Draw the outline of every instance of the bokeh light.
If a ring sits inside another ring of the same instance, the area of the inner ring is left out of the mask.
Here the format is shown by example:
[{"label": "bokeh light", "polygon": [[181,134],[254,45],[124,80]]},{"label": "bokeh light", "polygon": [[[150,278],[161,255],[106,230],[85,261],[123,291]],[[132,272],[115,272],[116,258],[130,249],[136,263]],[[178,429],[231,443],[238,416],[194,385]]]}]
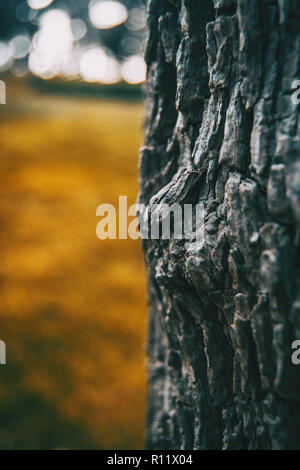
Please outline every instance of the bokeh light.
[{"label": "bokeh light", "polygon": [[49,78],[59,74],[65,62],[67,61],[72,50],[73,40],[73,36],[70,17],[65,11],[54,9],[42,14],[40,21],[40,28],[34,37],[33,42],[33,50],[30,55],[29,64],[29,68],[33,74],[42,76],[44,78]]},{"label": "bokeh light", "polygon": [[33,9],[42,9],[47,7],[54,1],[52,0],[28,0],[28,5]]},{"label": "bokeh light", "polygon": [[19,1],[14,0],[15,4],[15,19],[18,23],[11,29],[11,33],[0,36],[0,72],[11,70],[12,74],[21,77],[29,73],[43,79],[62,78],[105,84],[115,84],[123,81],[131,85],[138,85],[144,82],[146,73],[146,67],[143,59],[144,43],[146,27],[146,11],[144,0],[85,0],[81,1],[69,0],[28,0]]},{"label": "bokeh light", "polygon": [[96,46],[87,50],[82,56],[80,62],[80,72],[81,76],[85,81],[90,82],[97,82],[109,84],[115,83],[119,81],[121,77],[119,65],[117,61],[106,53],[105,50],[98,46]]},{"label": "bokeh light", "polygon": [[143,8],[132,8],[129,13],[129,17],[127,22],[126,25],[127,28],[133,31],[138,31],[146,27],[146,17],[147,19],[146,10]]},{"label": "bokeh light", "polygon": [[11,51],[11,54],[14,58],[19,59],[26,57],[28,54],[30,50],[31,44],[31,40],[29,36],[27,35],[21,34],[16,36],[10,41],[10,42],[9,46]]},{"label": "bokeh light", "polygon": [[123,23],[128,18],[128,14],[127,9],[123,4],[117,1],[109,0],[111,1],[96,0],[92,0],[89,6],[89,10],[90,20],[92,24],[95,28],[102,29],[108,29],[119,25]]},{"label": "bokeh light", "polygon": [[81,39],[86,35],[87,31],[87,27],[86,23],[82,20],[78,18],[76,18],[71,20],[71,25],[74,41],[77,41]]},{"label": "bokeh light", "polygon": [[131,84],[139,84],[144,82],[146,78],[146,72],[147,70],[145,62],[143,58],[139,56],[132,56],[123,63],[122,68],[122,76],[125,81]]}]

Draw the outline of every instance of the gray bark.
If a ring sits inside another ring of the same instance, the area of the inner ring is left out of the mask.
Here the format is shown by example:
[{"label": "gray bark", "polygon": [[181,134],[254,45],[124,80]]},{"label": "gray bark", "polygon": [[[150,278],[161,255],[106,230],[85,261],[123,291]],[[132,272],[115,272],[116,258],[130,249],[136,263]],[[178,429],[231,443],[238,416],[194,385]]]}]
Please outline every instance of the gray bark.
[{"label": "gray bark", "polygon": [[153,201],[178,203],[203,201],[205,208],[205,243],[197,253],[190,253],[182,240],[144,240],[144,247],[149,277],[150,321],[149,330],[149,384],[148,449],[300,449],[300,367],[292,364],[292,342],[300,337],[300,230],[300,181],[299,106],[292,104],[292,81],[300,78],[300,10],[298,0],[149,0],[148,5],[149,34],[146,55],[148,69],[146,135],[140,163],[141,186],[140,202],[149,207]]}]

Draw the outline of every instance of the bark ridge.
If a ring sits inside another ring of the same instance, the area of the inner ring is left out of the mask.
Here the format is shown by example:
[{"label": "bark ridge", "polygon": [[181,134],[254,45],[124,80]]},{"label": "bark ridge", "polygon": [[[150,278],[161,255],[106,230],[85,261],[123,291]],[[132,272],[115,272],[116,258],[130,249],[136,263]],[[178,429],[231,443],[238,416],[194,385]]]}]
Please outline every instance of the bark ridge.
[{"label": "bark ridge", "polygon": [[140,161],[141,188],[139,201],[149,207],[150,201],[163,200],[181,204],[203,202],[205,207],[205,244],[198,253],[190,253],[181,240],[144,240],[144,247],[149,277],[150,319],[149,330],[149,384],[148,449],[300,449],[300,368],[291,363],[291,343],[300,337],[300,133],[299,108],[291,99],[293,81],[300,78],[300,10],[297,0],[149,0],[148,5],[149,34],[146,53],[148,69],[146,135]]}]

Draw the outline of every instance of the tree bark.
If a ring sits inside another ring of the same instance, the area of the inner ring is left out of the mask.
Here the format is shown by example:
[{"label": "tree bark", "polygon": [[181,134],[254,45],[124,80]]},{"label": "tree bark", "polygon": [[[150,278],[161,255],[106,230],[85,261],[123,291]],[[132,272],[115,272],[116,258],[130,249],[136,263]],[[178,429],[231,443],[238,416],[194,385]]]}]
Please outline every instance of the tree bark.
[{"label": "tree bark", "polygon": [[190,253],[182,240],[143,240],[149,278],[150,320],[149,331],[149,384],[148,449],[300,449],[300,367],[292,363],[292,342],[300,337],[300,178],[299,107],[292,102],[292,82],[300,77],[300,10],[297,0],[149,0],[148,5],[149,34],[146,52],[148,69],[146,133],[140,164],[141,185],[140,202],[149,207],[154,201],[178,203],[205,203],[205,243],[196,253]]}]

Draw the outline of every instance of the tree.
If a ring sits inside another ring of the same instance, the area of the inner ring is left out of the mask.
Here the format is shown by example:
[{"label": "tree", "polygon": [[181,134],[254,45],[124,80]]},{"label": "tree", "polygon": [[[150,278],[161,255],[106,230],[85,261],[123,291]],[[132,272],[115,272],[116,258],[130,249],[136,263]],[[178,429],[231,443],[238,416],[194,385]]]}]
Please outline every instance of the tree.
[{"label": "tree", "polygon": [[190,253],[182,240],[143,240],[149,276],[150,319],[149,332],[149,384],[148,449],[300,449],[300,367],[292,362],[293,342],[300,339],[300,178],[299,107],[292,98],[294,80],[300,78],[300,12],[297,0],[150,0],[148,6],[149,34],[146,53],[148,67],[146,135],[140,163],[141,185],[140,202],[149,206],[153,203],[205,203],[205,243],[196,253]]}]

